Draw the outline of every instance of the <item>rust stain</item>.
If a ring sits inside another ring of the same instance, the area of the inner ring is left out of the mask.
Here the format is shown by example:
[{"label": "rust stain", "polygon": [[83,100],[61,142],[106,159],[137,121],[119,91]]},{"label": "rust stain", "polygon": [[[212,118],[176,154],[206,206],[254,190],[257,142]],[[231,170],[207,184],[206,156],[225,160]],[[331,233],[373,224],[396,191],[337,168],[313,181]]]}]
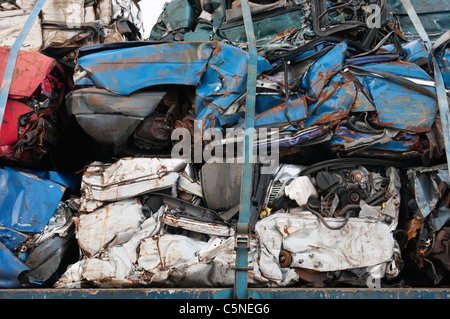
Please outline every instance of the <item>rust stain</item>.
[{"label": "rust stain", "polygon": [[274,36],[270,43],[272,43],[276,41],[280,40],[293,33],[296,29],[296,27],[294,27],[292,28],[287,30],[279,33]]},{"label": "rust stain", "polygon": [[421,220],[417,219],[413,219],[409,221],[408,221],[405,226],[405,231],[407,234],[407,240],[405,244],[405,248],[410,239],[415,238],[417,235],[417,230],[420,229],[422,223]]}]

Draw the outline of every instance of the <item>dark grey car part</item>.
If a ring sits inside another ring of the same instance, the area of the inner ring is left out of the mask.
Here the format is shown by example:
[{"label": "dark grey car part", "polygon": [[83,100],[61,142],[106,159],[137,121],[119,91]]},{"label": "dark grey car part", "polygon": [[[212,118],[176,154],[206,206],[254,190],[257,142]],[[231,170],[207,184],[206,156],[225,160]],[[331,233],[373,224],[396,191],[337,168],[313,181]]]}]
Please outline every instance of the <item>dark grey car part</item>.
[{"label": "dark grey car part", "polygon": [[201,181],[203,196],[204,199],[208,208],[217,211],[225,211],[239,204],[240,198],[241,176],[241,164],[237,163],[205,163],[201,169]]},{"label": "dark grey car part", "polygon": [[74,229],[76,228],[73,224],[67,233],[65,237],[58,236],[54,236],[46,240],[41,244],[32,250],[25,262],[25,266],[29,267],[29,271],[24,274],[28,283],[33,284],[42,284],[47,280],[57,271],[70,248],[76,245]]},{"label": "dark grey car part", "polygon": [[84,131],[100,144],[118,150],[125,146],[128,139],[143,120],[154,112],[159,103],[166,93],[164,92],[139,92],[126,96],[112,93],[106,90],[100,89],[86,88],[70,92],[66,99],[66,106],[68,115],[74,115],[78,123]]}]

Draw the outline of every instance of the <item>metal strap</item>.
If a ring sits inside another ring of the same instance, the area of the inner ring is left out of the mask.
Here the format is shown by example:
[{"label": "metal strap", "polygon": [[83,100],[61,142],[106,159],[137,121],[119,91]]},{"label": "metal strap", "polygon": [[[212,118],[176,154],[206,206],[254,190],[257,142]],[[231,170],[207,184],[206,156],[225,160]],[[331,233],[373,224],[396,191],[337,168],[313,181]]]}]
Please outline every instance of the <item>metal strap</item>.
[{"label": "metal strap", "polygon": [[35,5],[17,38],[11,48],[3,80],[0,93],[0,129],[2,124],[7,101],[10,90],[11,85],[18,54],[22,45],[28,34],[38,15],[46,1],[47,0],[37,0]]},{"label": "metal strap", "polygon": [[426,48],[431,52],[431,43],[427,33],[426,32],[421,22],[419,17],[416,12],[410,0],[400,0],[412,22],[419,35],[425,44]]},{"label": "metal strap", "polygon": [[252,19],[248,0],[241,0],[241,4],[243,16],[248,43],[249,55],[247,81],[246,103],[245,122],[245,139],[244,143],[245,159],[243,165],[241,186],[240,201],[239,218],[236,231],[237,240],[236,245],[236,258],[234,292],[235,299],[242,299],[247,298],[248,294],[247,286],[248,264],[249,236],[249,222],[251,206],[253,167],[251,161],[253,157],[253,135],[255,111],[256,88],[257,68],[257,51]]},{"label": "metal strap", "polygon": [[425,44],[430,54],[434,68],[434,75],[436,84],[437,98],[443,131],[446,153],[447,163],[447,167],[450,173],[450,166],[449,162],[450,158],[450,127],[449,104],[442,74],[434,55],[434,49],[437,47],[432,48],[430,40],[414,8],[409,0],[401,0],[402,3],[419,35]]}]

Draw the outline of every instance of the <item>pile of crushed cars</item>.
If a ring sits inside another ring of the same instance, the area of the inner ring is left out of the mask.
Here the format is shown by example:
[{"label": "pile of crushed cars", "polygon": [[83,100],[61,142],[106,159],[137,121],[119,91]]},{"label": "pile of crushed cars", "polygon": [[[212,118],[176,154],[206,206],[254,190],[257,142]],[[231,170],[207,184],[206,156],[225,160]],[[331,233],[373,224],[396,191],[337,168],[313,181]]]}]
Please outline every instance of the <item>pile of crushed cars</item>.
[{"label": "pile of crushed cars", "polygon": [[[239,151],[239,133],[232,139],[225,132],[243,132],[249,59],[247,38],[239,0],[170,0],[166,4],[148,39],[143,38],[142,17],[137,0],[47,0],[19,53],[0,131],[0,288],[171,287],[231,287],[234,283],[236,255],[236,225],[239,217],[242,162],[224,161],[220,148]],[[264,143],[254,145],[255,151],[276,145],[276,165],[253,162],[248,281],[251,287],[447,287],[450,282],[450,184],[445,141],[448,135],[439,110],[434,67],[436,63],[450,91],[450,27],[448,4],[437,0],[411,1],[433,43],[431,51],[419,36],[400,0],[251,0],[250,4],[258,52],[254,128],[257,136],[269,130],[278,134],[265,135]],[[10,50],[32,8],[34,0],[0,0],[0,82],[5,72]],[[173,150],[184,141],[183,156],[173,156]],[[215,161],[204,159],[213,144]],[[180,130],[189,134],[173,137]]]}]

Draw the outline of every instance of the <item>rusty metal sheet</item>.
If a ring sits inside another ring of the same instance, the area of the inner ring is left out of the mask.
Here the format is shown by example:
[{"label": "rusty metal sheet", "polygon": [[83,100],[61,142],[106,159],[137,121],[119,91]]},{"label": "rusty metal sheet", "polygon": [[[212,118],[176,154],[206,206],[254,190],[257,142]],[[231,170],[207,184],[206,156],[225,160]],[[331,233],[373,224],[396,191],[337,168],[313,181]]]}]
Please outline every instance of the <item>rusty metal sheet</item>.
[{"label": "rusty metal sheet", "polygon": [[35,175],[7,167],[0,169],[2,184],[1,182],[2,192],[1,190],[0,226],[10,228],[18,231],[39,233],[44,229],[57,207],[65,191],[66,187],[60,185],[52,181],[39,178]]},{"label": "rusty metal sheet", "polygon": [[[12,79],[9,97],[13,99],[17,98],[30,97],[50,72],[55,65],[55,60],[39,53],[30,51],[19,51]],[[2,83],[9,55],[10,48],[0,47],[0,85]]]},{"label": "rusty metal sheet", "polygon": [[108,164],[97,162],[92,163],[85,171],[82,178],[81,191],[83,199],[105,202],[103,201],[115,201],[133,197],[149,192],[172,187],[185,167],[187,162],[181,159],[139,158],[122,158],[114,163]]},{"label": "rusty metal sheet", "polygon": [[356,87],[353,81],[344,75],[337,75],[333,77],[320,94],[316,103],[310,106],[311,110],[310,116],[304,121],[304,125],[308,127],[341,120],[348,116],[355,101],[356,97]]},{"label": "rusty metal sheet", "polygon": [[384,126],[401,129],[411,132],[425,132],[430,131],[432,124],[434,123],[437,112],[437,102],[436,100],[410,89],[405,88],[391,81],[382,79],[373,79],[366,79],[365,83],[377,108],[378,115],[375,122]]},{"label": "rusty metal sheet", "polygon": [[[203,121],[201,129],[203,133],[211,126],[215,126],[215,119],[246,90],[246,80],[248,57],[248,52],[227,44],[211,41],[209,42],[175,42],[136,47],[132,47],[93,53],[79,58],[78,65],[89,73],[89,77],[97,88],[104,88],[114,93],[127,95],[138,90],[157,85],[185,85],[196,86],[196,102],[193,108],[196,119]],[[272,68],[269,62],[262,58],[258,58],[258,73]]]},{"label": "rusty metal sheet", "polygon": [[83,56],[78,60],[78,65],[89,72],[91,78],[97,88],[104,88],[114,93],[128,95],[136,90],[152,86],[165,84],[198,85],[203,74],[207,62],[210,57],[215,46],[214,42],[182,43],[168,43],[152,45],[134,48],[127,48],[94,53]]},{"label": "rusty metal sheet", "polygon": [[164,214],[162,222],[166,225],[183,229],[212,236],[220,236],[225,237],[234,236],[235,233],[233,228],[226,226],[226,225],[209,222],[210,223],[198,221],[194,219],[181,216],[177,216],[170,214]]},{"label": "rusty metal sheet", "polygon": [[78,243],[84,254],[88,257],[96,255],[104,249],[115,238],[122,233],[131,232],[137,232],[139,226],[142,222],[144,218],[141,208],[141,205],[137,199],[129,199],[109,204],[89,214],[82,214],[76,222],[76,236]]},{"label": "rusty metal sheet", "polygon": [[342,68],[344,63],[345,55],[347,48],[347,42],[342,42],[337,45],[331,50],[318,60],[308,69],[303,78],[301,87],[306,91],[311,98],[317,99],[320,94],[329,81],[329,79],[339,72]]},{"label": "rusty metal sheet", "polygon": [[380,134],[373,133],[373,134],[354,131],[344,126],[339,126],[334,131],[332,139],[328,142],[330,146],[334,147],[339,146],[343,149],[349,149],[348,143],[358,144],[358,141],[361,141],[361,147],[368,147],[368,151],[375,149],[380,150],[384,150],[401,153],[402,152],[415,151],[413,150],[421,151],[418,142],[418,136],[414,134],[401,133],[397,135],[389,140],[381,140],[379,137],[373,140],[373,143],[363,144],[362,140],[375,137]]},{"label": "rusty metal sheet", "polygon": [[21,282],[19,281],[19,277],[28,270],[28,267],[21,261],[0,241],[0,262],[1,266],[0,279],[0,288],[12,288],[21,287]]}]

